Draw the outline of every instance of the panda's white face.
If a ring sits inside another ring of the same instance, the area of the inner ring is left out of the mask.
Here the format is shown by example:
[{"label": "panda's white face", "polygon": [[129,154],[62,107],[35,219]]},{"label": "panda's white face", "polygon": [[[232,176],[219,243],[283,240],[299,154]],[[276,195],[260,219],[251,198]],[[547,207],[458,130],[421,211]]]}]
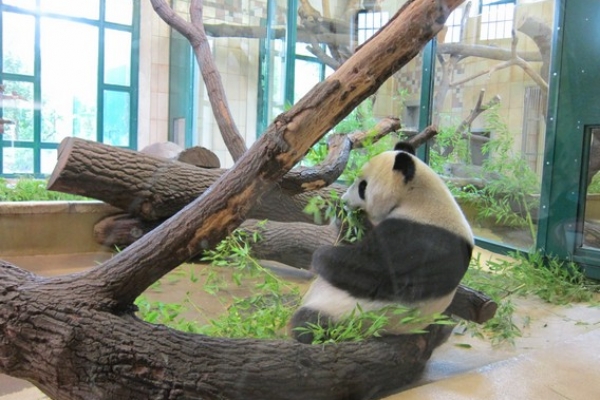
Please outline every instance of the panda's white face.
[{"label": "panda's white face", "polygon": [[472,234],[469,226],[461,210],[443,181],[430,167],[416,157],[404,151],[387,151],[372,158],[363,168],[360,175],[342,197],[348,207],[354,209],[358,208],[366,212],[370,221],[375,226],[387,218],[404,218],[445,228],[462,236],[472,241]]},{"label": "panda's white face", "polygon": [[402,151],[403,162],[407,164],[401,169],[394,168],[398,151],[389,151],[380,154],[371,159],[363,168],[360,175],[341,198],[349,208],[364,210],[373,224],[379,223],[395,209],[410,190],[411,182],[414,176],[416,165],[411,155]]}]

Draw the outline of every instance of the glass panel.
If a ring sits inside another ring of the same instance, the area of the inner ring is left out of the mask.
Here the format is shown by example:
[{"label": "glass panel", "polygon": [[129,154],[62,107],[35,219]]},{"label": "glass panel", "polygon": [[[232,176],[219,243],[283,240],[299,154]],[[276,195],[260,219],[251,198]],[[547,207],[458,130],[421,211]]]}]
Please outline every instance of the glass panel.
[{"label": "glass panel", "polygon": [[94,19],[99,19],[99,0],[40,0],[40,8],[42,12],[46,12],[78,17]]},{"label": "glass panel", "polygon": [[33,110],[33,84],[28,82],[9,81],[5,81],[3,85],[4,91],[1,95],[2,99],[0,103],[2,110],[2,115],[5,121],[3,125],[4,134],[2,139],[13,141],[34,141]]},{"label": "glass panel", "polygon": [[104,82],[108,84],[122,85],[126,86],[130,85],[131,57],[131,33],[127,32],[107,29],[105,32],[105,53],[104,76]]},{"label": "glass panel", "polygon": [[68,136],[75,136],[96,141],[97,88],[98,42],[98,28],[84,24],[47,18],[42,18],[41,25],[41,57],[43,61],[41,75],[42,107],[42,141],[49,142],[58,142]]},{"label": "glass panel", "polygon": [[583,233],[583,241],[582,246],[590,248],[600,248],[600,174],[598,173],[600,170],[600,126],[596,126],[588,129],[588,137],[590,141],[589,159],[587,171],[587,181]]},{"label": "glass panel", "polygon": [[18,7],[32,10],[36,8],[36,0],[3,0],[2,4],[6,5],[10,5]]},{"label": "glass panel", "polygon": [[111,145],[120,146],[129,146],[130,108],[130,97],[128,92],[105,91],[104,96],[104,138],[103,142]]},{"label": "glass panel", "polygon": [[33,174],[34,156],[33,149],[10,147],[5,147],[3,150],[3,174]]},{"label": "glass panel", "polygon": [[110,22],[130,25],[132,24],[133,8],[133,4],[132,0],[105,0],[105,21]]},{"label": "glass panel", "polygon": [[35,20],[32,16],[7,12],[4,12],[2,23],[2,52],[3,73],[12,73],[26,75],[33,75],[34,68],[35,28]]},{"label": "glass panel", "polygon": [[52,173],[57,162],[57,149],[41,149],[41,173],[44,174],[49,175]]},{"label": "glass panel", "polygon": [[[521,249],[529,249],[535,243],[543,158],[545,123],[547,108],[547,87],[539,86],[520,66],[505,64],[508,59],[487,59],[483,53],[480,57],[463,57],[452,55],[445,43],[440,43],[437,48],[438,54],[432,121],[441,128],[431,152],[430,162],[437,171],[446,176],[449,185],[465,211],[477,237]],[[482,44],[494,46],[510,55],[511,39],[493,39],[504,34],[504,27],[492,22],[501,17],[509,19],[501,24],[512,26],[513,18],[525,25],[527,16],[535,15],[548,30],[528,29],[517,30],[519,52],[534,51],[538,59],[525,56],[528,66],[543,80],[548,81],[548,63],[538,62],[539,58],[550,60],[549,47],[535,45],[539,31],[552,33],[554,1],[547,0],[535,2],[522,2],[515,9],[513,3],[499,7],[497,16],[490,14],[485,35],[477,29],[478,15],[470,14],[463,29],[464,35],[461,44],[474,51]]]},{"label": "glass panel", "polygon": [[312,62],[297,59],[295,67],[296,68],[295,72],[297,77],[301,77],[301,79],[296,79],[295,82],[294,98],[298,101],[320,81],[320,72],[321,68],[320,63]]}]

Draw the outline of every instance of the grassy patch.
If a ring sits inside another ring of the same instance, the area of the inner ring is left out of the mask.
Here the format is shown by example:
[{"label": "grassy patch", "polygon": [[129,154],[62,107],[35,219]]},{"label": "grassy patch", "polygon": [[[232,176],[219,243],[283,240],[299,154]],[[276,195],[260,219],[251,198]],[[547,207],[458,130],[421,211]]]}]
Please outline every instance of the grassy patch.
[{"label": "grassy patch", "polygon": [[8,180],[4,178],[0,178],[0,201],[14,202],[33,201],[87,200],[91,200],[81,196],[72,195],[53,191],[46,190],[47,180],[28,178],[20,178],[16,180]]},{"label": "grassy patch", "polygon": [[549,258],[545,258],[538,254],[528,254],[514,253],[510,255],[514,260],[488,261],[483,267],[478,259],[474,259],[471,266],[463,280],[464,284],[485,293],[498,303],[498,309],[494,318],[481,325],[469,322],[461,322],[467,331],[473,335],[490,341],[492,345],[509,344],[514,344],[515,339],[522,335],[521,328],[528,325],[529,319],[527,316],[521,324],[516,322],[514,301],[516,297],[536,296],[548,303],[558,305],[565,305],[573,303],[585,303],[596,304],[597,294],[600,290],[600,284],[585,277],[576,264]]}]

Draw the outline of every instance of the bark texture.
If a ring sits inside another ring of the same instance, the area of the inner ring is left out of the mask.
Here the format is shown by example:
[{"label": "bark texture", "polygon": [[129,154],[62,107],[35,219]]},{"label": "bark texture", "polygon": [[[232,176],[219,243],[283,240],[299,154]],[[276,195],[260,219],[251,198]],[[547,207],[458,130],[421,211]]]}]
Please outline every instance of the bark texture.
[{"label": "bark texture", "polygon": [[445,341],[451,332],[451,327],[439,325],[428,327],[429,333],[420,335],[391,336],[365,342],[318,346],[304,345],[294,341],[238,340],[215,338],[184,333],[141,322],[128,309],[119,314],[98,308],[82,291],[74,295],[72,289],[93,287],[98,281],[76,280],[60,278],[44,279],[0,261],[0,272],[4,278],[0,284],[0,371],[32,381],[49,396],[56,399],[244,399],[376,399],[396,391],[419,377],[433,350]]}]

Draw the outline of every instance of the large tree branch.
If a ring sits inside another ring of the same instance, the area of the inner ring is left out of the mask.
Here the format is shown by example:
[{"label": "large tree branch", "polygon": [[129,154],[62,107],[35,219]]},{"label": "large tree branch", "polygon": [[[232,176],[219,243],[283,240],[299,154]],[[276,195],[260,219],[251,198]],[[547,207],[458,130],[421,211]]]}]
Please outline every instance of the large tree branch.
[{"label": "large tree branch", "polygon": [[111,308],[126,308],[151,284],[181,263],[200,252],[213,247],[244,220],[255,203],[283,177],[323,135],[366,98],[375,92],[383,82],[415,56],[423,46],[441,29],[446,18],[462,0],[447,0],[425,1],[416,0],[404,7],[391,19],[389,24],[362,47],[343,65],[289,110],[277,117],[267,130],[238,162],[197,199],[148,235],[101,265],[85,272],[86,277],[100,285],[99,296],[104,306]]},{"label": "large tree branch", "polygon": [[[436,50],[438,54],[449,55],[454,55],[462,58],[469,57],[476,57],[502,61],[510,60],[513,56],[511,50],[509,50],[492,46],[460,43],[439,43]],[[536,52],[519,52],[517,53],[519,57],[529,62],[538,62],[543,60],[539,52],[535,51]]]},{"label": "large tree branch", "polygon": [[516,48],[518,43],[518,39],[514,30],[512,31],[511,54],[511,58],[490,68],[490,69],[482,71],[450,84],[451,87],[458,86],[484,75],[490,76],[493,73],[502,69],[513,66],[517,66],[523,69],[539,86],[544,94],[546,95],[548,91],[548,83],[530,66],[528,62],[518,55]]}]

